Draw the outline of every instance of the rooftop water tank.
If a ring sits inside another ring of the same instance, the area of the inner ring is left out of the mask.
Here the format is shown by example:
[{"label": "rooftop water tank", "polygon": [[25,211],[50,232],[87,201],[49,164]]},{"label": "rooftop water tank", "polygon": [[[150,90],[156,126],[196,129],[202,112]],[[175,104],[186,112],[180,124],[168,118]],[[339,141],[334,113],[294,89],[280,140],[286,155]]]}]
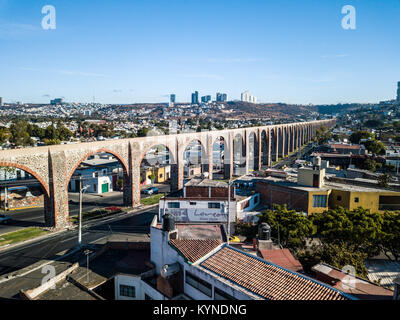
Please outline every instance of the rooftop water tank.
[{"label": "rooftop water tank", "polygon": [[174,218],[171,214],[167,213],[168,214],[164,214],[163,217],[162,230],[165,231],[170,231],[175,230],[175,222]]},{"label": "rooftop water tank", "polygon": [[270,240],[271,236],[271,227],[266,223],[262,223],[259,225],[258,232],[259,240]]},{"label": "rooftop water tank", "polygon": [[172,264],[168,264],[164,265],[161,269],[161,275],[164,279],[165,278],[169,277],[179,272],[180,268],[179,263],[174,263]]}]

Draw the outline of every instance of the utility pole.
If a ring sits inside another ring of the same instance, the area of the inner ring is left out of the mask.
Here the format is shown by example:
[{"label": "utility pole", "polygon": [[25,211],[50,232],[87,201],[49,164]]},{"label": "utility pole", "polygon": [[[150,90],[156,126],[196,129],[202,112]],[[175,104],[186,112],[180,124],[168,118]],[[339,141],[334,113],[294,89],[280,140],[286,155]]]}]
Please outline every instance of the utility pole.
[{"label": "utility pole", "polygon": [[82,176],[80,176],[79,179],[79,206],[78,225],[79,223],[78,230],[78,245],[81,246],[82,242]]},{"label": "utility pole", "polygon": [[89,250],[87,248],[84,252],[87,258],[87,281],[85,282],[89,283],[89,254],[92,252]]},{"label": "utility pole", "polygon": [[229,178],[228,185],[228,207],[227,224],[227,243],[229,246],[230,230],[230,210],[231,192],[231,181]]}]

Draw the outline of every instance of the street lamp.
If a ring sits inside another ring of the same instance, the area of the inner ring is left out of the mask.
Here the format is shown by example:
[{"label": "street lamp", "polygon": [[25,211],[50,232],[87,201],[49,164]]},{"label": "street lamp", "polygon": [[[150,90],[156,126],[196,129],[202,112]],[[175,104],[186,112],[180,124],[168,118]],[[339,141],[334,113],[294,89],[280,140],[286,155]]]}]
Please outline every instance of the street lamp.
[{"label": "street lamp", "polygon": [[79,206],[78,225],[78,245],[81,246],[82,242],[82,206],[83,192],[86,191],[89,186],[90,185],[86,185],[86,186],[82,188],[82,176],[80,176],[79,183]]}]

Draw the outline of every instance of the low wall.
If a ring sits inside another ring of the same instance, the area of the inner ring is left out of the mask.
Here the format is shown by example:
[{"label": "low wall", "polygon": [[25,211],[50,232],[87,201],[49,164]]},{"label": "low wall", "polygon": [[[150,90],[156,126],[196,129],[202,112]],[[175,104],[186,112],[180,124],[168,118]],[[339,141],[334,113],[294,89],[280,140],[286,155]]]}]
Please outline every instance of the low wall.
[{"label": "low wall", "polygon": [[21,290],[20,293],[20,298],[24,300],[33,300],[43,293],[48,290],[54,285],[55,285],[59,282],[66,279],[68,275],[78,268],[79,264],[78,263],[74,263],[71,267],[56,276],[49,281],[48,281],[41,285],[33,289],[32,289],[25,291]]}]

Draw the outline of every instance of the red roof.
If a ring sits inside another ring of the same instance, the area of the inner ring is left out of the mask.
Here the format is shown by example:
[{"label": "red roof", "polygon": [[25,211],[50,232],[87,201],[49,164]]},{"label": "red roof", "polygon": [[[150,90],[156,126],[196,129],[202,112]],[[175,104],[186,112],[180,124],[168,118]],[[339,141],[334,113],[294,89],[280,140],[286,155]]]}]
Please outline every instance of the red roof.
[{"label": "red roof", "polygon": [[290,251],[287,249],[278,249],[274,250],[259,250],[259,251],[264,259],[278,265],[290,270],[297,272],[303,271],[302,270],[302,266],[300,262],[294,258]]},{"label": "red roof", "polygon": [[353,145],[337,144],[332,144],[328,146],[332,147],[330,148],[341,149],[361,149],[361,146],[359,145]]},{"label": "red roof", "polygon": [[340,291],[303,275],[285,269],[254,256],[252,256],[229,246],[224,246],[215,253],[200,263],[200,266],[229,281],[259,296],[264,299],[273,300],[346,300],[354,298]]},{"label": "red roof", "polygon": [[219,246],[222,242],[217,239],[208,239],[204,240],[198,239],[186,239],[182,240],[170,240],[170,243],[190,262],[194,262],[200,259]]}]

